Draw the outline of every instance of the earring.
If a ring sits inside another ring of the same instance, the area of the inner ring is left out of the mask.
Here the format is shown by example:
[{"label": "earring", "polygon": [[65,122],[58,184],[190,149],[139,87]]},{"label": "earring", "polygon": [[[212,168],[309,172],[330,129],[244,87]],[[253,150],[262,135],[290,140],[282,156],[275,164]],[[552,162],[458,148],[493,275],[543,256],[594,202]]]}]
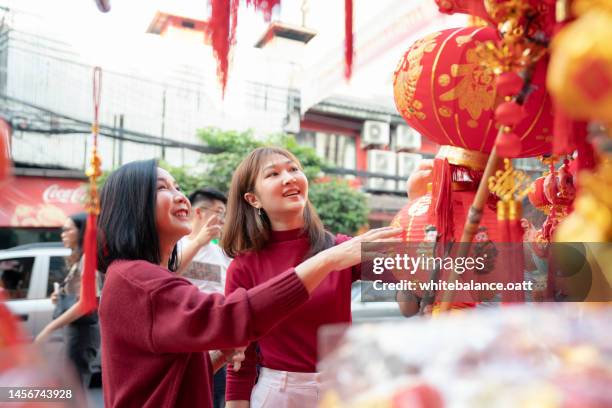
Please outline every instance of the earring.
[{"label": "earring", "polygon": [[258,215],[261,217],[262,216],[261,207],[259,207],[258,210]]}]

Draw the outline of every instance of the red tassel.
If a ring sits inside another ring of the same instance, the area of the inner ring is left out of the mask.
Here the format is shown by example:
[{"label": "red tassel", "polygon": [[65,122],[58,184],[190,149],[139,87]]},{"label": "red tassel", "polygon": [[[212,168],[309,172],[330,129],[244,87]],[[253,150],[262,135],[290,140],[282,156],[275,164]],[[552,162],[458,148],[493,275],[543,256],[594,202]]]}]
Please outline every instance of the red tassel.
[{"label": "red tassel", "polygon": [[280,0],[247,0],[246,2],[247,6],[253,5],[255,10],[263,12],[265,21],[268,22],[271,20],[272,10],[275,7],[280,4]]},{"label": "red tassel", "polygon": [[217,60],[217,75],[222,87],[222,94],[224,97],[228,74],[228,56],[230,48],[235,43],[235,34],[237,22],[237,18],[238,0],[212,0],[212,11],[209,28],[209,32],[212,43],[213,51]]},{"label": "red tassel", "polygon": [[82,273],[82,279],[80,299],[81,309],[84,313],[88,313],[97,307],[96,284],[97,256],[97,242],[96,238],[97,232],[97,216],[94,214],[89,214],[87,218],[86,230],[83,243],[84,251],[84,267]]},{"label": "red tassel", "polygon": [[434,161],[432,194],[432,198],[436,205],[430,206],[429,215],[430,220],[435,224],[441,236],[440,240],[443,244],[449,242],[453,239],[452,198],[452,169],[447,159],[440,159],[436,158]]},{"label": "red tassel", "polygon": [[348,81],[352,76],[353,54],[353,0],[345,0],[345,77]]}]

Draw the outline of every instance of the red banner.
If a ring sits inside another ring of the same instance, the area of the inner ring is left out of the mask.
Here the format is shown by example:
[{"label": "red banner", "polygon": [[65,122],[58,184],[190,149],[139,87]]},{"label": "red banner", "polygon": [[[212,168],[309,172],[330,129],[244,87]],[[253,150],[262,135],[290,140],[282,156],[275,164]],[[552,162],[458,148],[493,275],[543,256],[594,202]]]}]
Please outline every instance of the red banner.
[{"label": "red banner", "polygon": [[83,211],[87,190],[85,182],[80,180],[37,177],[16,177],[0,184],[0,227],[61,227],[67,216]]}]

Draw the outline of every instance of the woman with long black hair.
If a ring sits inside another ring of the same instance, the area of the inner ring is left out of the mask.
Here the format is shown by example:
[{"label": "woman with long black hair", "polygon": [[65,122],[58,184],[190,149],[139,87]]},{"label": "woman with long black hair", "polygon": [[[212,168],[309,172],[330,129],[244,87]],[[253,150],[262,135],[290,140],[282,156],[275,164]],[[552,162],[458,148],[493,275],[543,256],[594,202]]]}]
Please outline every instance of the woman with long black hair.
[{"label": "woman with long black hair", "polygon": [[[87,314],[83,313],[80,305],[81,275],[83,268],[83,240],[86,224],[87,214],[83,212],[75,214],[67,218],[62,229],[61,239],[64,245],[72,250],[71,255],[66,259],[67,275],[59,289],[59,293],[54,292],[51,299],[56,305],[55,319],[48,324],[37,336],[35,342],[40,343],[46,340],[53,331],[65,327],[66,348],[68,357],[75,367],[84,388],[88,388],[92,373],[92,364],[98,355],[100,344],[100,339],[97,310]],[[100,277],[97,273],[97,290],[101,287]]]},{"label": "woman with long black hair", "polygon": [[[109,176],[101,192],[101,211],[98,222],[99,266],[106,277],[99,310],[101,327],[104,398],[106,407],[211,407],[211,380],[214,370],[222,365],[225,356],[233,356],[233,349],[242,347],[266,333],[282,319],[306,302],[310,294],[331,271],[345,268],[360,262],[361,241],[387,240],[401,231],[389,228],[372,231],[316,255],[261,285],[248,289],[238,289],[229,296],[202,293],[191,283],[173,273],[178,265],[176,242],[191,231],[190,204],[171,175],[151,160],[127,163]],[[231,351],[209,352],[218,349]]]}]

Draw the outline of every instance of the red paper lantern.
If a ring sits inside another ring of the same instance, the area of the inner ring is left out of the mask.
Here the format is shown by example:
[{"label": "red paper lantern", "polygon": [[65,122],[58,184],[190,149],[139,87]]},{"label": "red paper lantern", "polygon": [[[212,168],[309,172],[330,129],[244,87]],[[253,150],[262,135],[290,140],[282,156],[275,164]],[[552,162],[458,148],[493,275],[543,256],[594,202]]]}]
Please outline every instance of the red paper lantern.
[{"label": "red paper lantern", "polygon": [[[435,234],[438,232],[429,228],[434,226],[428,214],[429,208],[432,204],[432,198],[430,193],[411,201],[400,210],[394,218],[390,225],[397,228],[402,228],[403,232],[402,238],[404,242],[426,242],[435,241]],[[459,242],[465,224],[469,207],[473,201],[475,195],[475,191],[453,191],[453,219],[457,227],[454,230],[454,240]],[[497,220],[495,211],[487,206],[483,212],[483,217],[480,224],[482,228],[480,234],[486,234],[486,238],[494,242],[500,242]],[[482,236],[476,236],[475,241],[485,238]]]},{"label": "red paper lantern", "polygon": [[533,187],[531,191],[528,195],[528,199],[533,206],[539,210],[547,213],[549,212],[549,208],[551,204],[547,198],[544,191],[544,185],[545,177],[543,176],[538,178],[532,183]]},{"label": "red paper lantern", "polygon": [[[397,108],[408,124],[426,137],[442,145],[450,145],[486,153],[492,150],[499,126],[495,120],[495,110],[502,97],[496,94],[496,77],[491,68],[483,64],[476,50],[477,46],[487,41],[499,41],[497,31],[490,27],[469,27],[445,30],[431,34],[415,42],[403,56],[394,74],[394,95]],[[529,95],[524,106],[526,117],[512,129],[521,140],[520,157],[529,157],[548,153],[551,149],[553,115],[550,98],[545,89],[546,61],[542,60],[534,69],[532,85],[534,90]]]}]

